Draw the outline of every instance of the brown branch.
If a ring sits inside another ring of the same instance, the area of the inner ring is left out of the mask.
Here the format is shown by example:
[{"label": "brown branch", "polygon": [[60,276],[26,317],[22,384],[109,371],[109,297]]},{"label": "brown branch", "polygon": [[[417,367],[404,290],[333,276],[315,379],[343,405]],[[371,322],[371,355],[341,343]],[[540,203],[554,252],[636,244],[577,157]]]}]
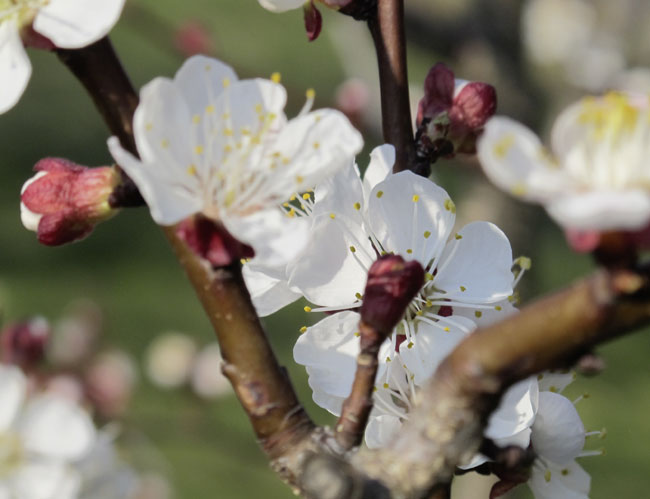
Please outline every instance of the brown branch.
[{"label": "brown branch", "polygon": [[480,329],[463,341],[441,365],[433,378],[421,393],[421,403],[411,414],[409,420],[395,441],[380,451],[359,453],[357,463],[372,477],[376,477],[398,496],[421,497],[438,484],[445,483],[450,479],[457,464],[474,453],[481,443],[483,430],[490,413],[498,404],[501,395],[511,384],[543,370],[568,365],[595,345],[626,333],[650,321],[650,269],[644,268],[638,272],[602,270],[564,290],[542,299],[524,308],[520,313],[492,326]]},{"label": "brown branch", "polygon": [[[315,431],[314,425],[300,404],[284,369],[279,365],[263,330],[243,280],[239,264],[215,269],[194,254],[177,236],[173,227],[164,227],[164,232],[189,278],[213,326],[221,347],[224,363],[223,373],[229,378],[262,446],[272,460],[272,466],[289,484],[296,484],[306,453],[327,448],[331,440],[324,430]],[[59,56],[79,79],[90,94],[112,133],[119,137],[124,147],[137,155],[132,126],[132,118],[139,99],[108,39],[104,39],[84,49],[73,51],[59,51]]]},{"label": "brown branch", "polygon": [[385,142],[392,144],[396,147],[396,161],[393,169],[395,173],[401,171],[415,168],[416,162],[416,156],[410,108],[406,58],[406,47],[404,27],[404,9],[403,0],[377,0],[377,16],[368,20],[368,25],[373,38],[377,55],[380,83],[383,133]]}]

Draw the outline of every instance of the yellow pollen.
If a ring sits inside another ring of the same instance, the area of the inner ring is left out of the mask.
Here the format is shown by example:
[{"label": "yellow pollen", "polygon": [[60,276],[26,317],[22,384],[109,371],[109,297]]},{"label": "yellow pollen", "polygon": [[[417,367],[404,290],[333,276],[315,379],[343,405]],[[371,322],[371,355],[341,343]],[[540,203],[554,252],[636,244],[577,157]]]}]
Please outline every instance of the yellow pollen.
[{"label": "yellow pollen", "polygon": [[446,332],[449,332],[450,330],[450,328],[449,327],[445,327],[442,329]]},{"label": "yellow pollen", "polygon": [[383,386],[386,390],[387,389],[389,388],[389,384],[388,383],[384,383]]},{"label": "yellow pollen", "polygon": [[433,275],[431,273],[427,272],[426,274],[425,272],[425,281],[431,281],[433,279]]},{"label": "yellow pollen", "polygon": [[359,300],[363,299],[362,298],[362,297],[361,293],[357,292],[356,294],[355,292],[355,297]]},{"label": "yellow pollen", "polygon": [[[223,113],[222,115],[222,119],[224,120],[228,120],[230,118],[230,114],[228,113]],[[208,112],[212,112],[214,108],[213,107],[211,111]],[[209,105],[208,107],[210,107]],[[206,109],[207,111],[207,108]]]},{"label": "yellow pollen", "polygon": [[278,72],[274,72],[273,74],[272,72],[270,79],[275,83],[280,83],[281,79],[281,74]]},{"label": "yellow pollen", "polygon": [[414,345],[415,344],[411,341],[407,344],[407,348],[411,349]]},{"label": "yellow pollen", "polygon": [[308,306],[305,306],[304,309],[305,312],[311,312],[312,310],[312,308]]},{"label": "yellow pollen", "polygon": [[275,113],[269,113],[268,117],[269,121],[272,121],[276,119],[277,118],[277,114]]},{"label": "yellow pollen", "polygon": [[357,332],[354,333],[354,336],[359,337],[361,336],[361,333],[357,331]]},{"label": "yellow pollen", "polygon": [[232,136],[234,132],[233,131],[231,128],[224,128],[223,133],[226,136]]},{"label": "yellow pollen", "polygon": [[214,107],[213,105],[209,105],[205,108],[205,112],[208,114],[212,114],[214,111]]},{"label": "yellow pollen", "polygon": [[226,88],[230,86],[230,79],[226,77],[225,76],[222,80],[222,84],[224,88]]},{"label": "yellow pollen", "polygon": [[313,148],[315,149],[319,149],[320,145],[320,143],[318,142],[314,142],[313,144]]},{"label": "yellow pollen", "polygon": [[481,318],[482,316],[482,312],[477,310],[474,314],[476,318]]},{"label": "yellow pollen", "polygon": [[409,249],[406,250],[407,255],[408,254],[412,254],[413,252],[413,250],[409,248]]},{"label": "yellow pollen", "polygon": [[249,128],[245,127],[244,126],[241,130],[241,134],[244,135],[250,135],[251,132]]},{"label": "yellow pollen", "polygon": [[466,287],[462,286],[460,286],[460,290],[461,292],[465,292],[466,291]]},{"label": "yellow pollen", "polygon": [[201,120],[201,119],[200,115],[197,114],[193,116],[192,120],[194,124],[199,124]]},{"label": "yellow pollen", "polygon": [[423,235],[425,239],[427,239],[431,236],[431,232],[429,231],[425,231]]},{"label": "yellow pollen", "polygon": [[501,311],[502,309],[502,307],[498,305],[494,307],[496,311]]},{"label": "yellow pollen", "polygon": [[517,264],[521,269],[526,270],[530,270],[530,269],[532,265],[532,260],[529,258],[524,256],[520,256],[515,260],[515,264]]},{"label": "yellow pollen", "polygon": [[290,201],[295,201],[296,199],[296,195],[294,194],[295,195],[291,195],[290,199],[289,197]]},{"label": "yellow pollen", "polygon": [[145,127],[147,131],[151,131],[153,128],[153,124],[151,123],[147,123]]},{"label": "yellow pollen", "polygon": [[294,208],[291,208],[287,213],[287,217],[294,218],[296,214],[296,212]]},{"label": "yellow pollen", "polygon": [[311,196],[309,193],[304,193],[302,196],[303,199],[305,200],[309,200]]},{"label": "yellow pollen", "polygon": [[284,202],[283,205],[283,206],[288,208],[290,206],[288,202]]},{"label": "yellow pollen", "polygon": [[336,217],[337,216],[333,213],[329,213],[331,214],[329,215],[331,219],[335,219]]},{"label": "yellow pollen", "polygon": [[412,200],[414,203],[419,201],[419,195],[415,194],[414,196],[413,194]]},{"label": "yellow pollen", "polygon": [[255,136],[250,139],[251,144],[257,145],[261,143],[261,140],[259,136]]},{"label": "yellow pollen", "polygon": [[554,386],[550,386],[549,389],[550,392],[554,393],[558,393],[558,388]]},{"label": "yellow pollen", "polygon": [[426,307],[429,308],[433,306],[433,304],[431,300],[427,300],[425,304]]},{"label": "yellow pollen", "polygon": [[[281,160],[282,164],[285,165],[289,164],[291,160],[287,157],[283,157]],[[303,178],[301,177],[296,177],[299,178]]]},{"label": "yellow pollen", "polygon": [[356,252],[356,248],[354,246],[350,246],[349,248],[352,253],[355,253]]},{"label": "yellow pollen", "polygon": [[391,356],[387,356],[386,358],[386,362],[390,362],[392,361],[390,357]]},{"label": "yellow pollen", "polygon": [[316,94],[315,90],[312,88],[310,88],[306,90],[306,98],[312,100],[310,99],[314,99]]},{"label": "yellow pollen", "polygon": [[298,175],[295,179],[297,184],[303,184],[301,183],[305,180],[304,179],[303,177]]},{"label": "yellow pollen", "polygon": [[166,148],[169,146],[169,141],[168,139],[165,139],[161,140],[161,147],[165,149]]},{"label": "yellow pollen", "polygon": [[235,201],[236,195],[235,191],[232,189],[226,193],[225,202],[225,206],[227,207],[231,206],[234,201]]},{"label": "yellow pollen", "polygon": [[354,208],[354,209],[358,211],[359,209],[360,211],[361,206],[359,202],[357,202],[353,204]]},{"label": "yellow pollen", "polygon": [[199,145],[198,145],[194,147],[194,152],[198,155],[202,154],[204,150],[203,146]]},{"label": "yellow pollen", "polygon": [[563,469],[562,468],[561,473],[563,476],[567,476],[569,474],[569,470],[567,469]]},{"label": "yellow pollen", "polygon": [[446,199],[444,203],[444,206],[446,210],[451,212],[452,213],[456,213],[456,209],[455,205],[451,199]]},{"label": "yellow pollen", "polygon": [[194,164],[192,164],[188,166],[187,171],[188,174],[193,176],[197,174],[197,170]]},{"label": "yellow pollen", "polygon": [[241,257],[240,262],[242,265],[246,263],[247,262],[246,258],[242,258]]},{"label": "yellow pollen", "polygon": [[418,310],[416,313],[417,316],[421,316],[425,313],[421,310]]},{"label": "yellow pollen", "polygon": [[227,153],[232,152],[232,147],[229,145],[225,145],[224,148],[224,152]]},{"label": "yellow pollen", "polygon": [[508,153],[511,149],[515,143],[516,138],[513,133],[507,133],[496,142],[493,149],[495,156],[499,159],[503,159]]},{"label": "yellow pollen", "polygon": [[255,112],[259,114],[260,113],[262,113],[263,108],[261,104],[259,104],[259,103],[255,105]]},{"label": "yellow pollen", "polygon": [[302,333],[305,333],[307,331],[307,327],[306,326],[302,326],[300,329],[301,334]]},{"label": "yellow pollen", "polygon": [[550,482],[551,480],[551,470],[546,470],[545,475],[544,473],[544,478],[546,482]]},{"label": "yellow pollen", "polygon": [[376,197],[379,198],[381,198],[383,196],[384,192],[383,191],[379,191],[376,193]]},{"label": "yellow pollen", "polygon": [[456,233],[454,237],[455,237],[456,240],[461,240],[463,236],[457,233]]}]

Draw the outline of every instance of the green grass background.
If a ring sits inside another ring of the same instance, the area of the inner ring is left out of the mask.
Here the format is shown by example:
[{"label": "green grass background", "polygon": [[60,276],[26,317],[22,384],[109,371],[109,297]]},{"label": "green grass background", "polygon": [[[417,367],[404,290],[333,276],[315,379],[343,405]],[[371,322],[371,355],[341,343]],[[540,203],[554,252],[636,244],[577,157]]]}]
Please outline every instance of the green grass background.
[{"label": "green grass background", "polygon": [[[105,146],[107,131],[81,87],[52,54],[30,50],[34,70],[29,88],[18,106],[0,118],[0,297],[5,319],[10,320],[38,313],[55,319],[68,302],[79,297],[90,297],[104,308],[107,321],[106,343],[124,348],[138,359],[153,336],[168,329],[185,331],[206,343],[212,339],[212,332],[190,286],[145,209],[129,210],[99,227],[88,240],[61,248],[45,248],[19,224],[19,190],[38,158],[61,155],[87,165],[104,165],[112,161]],[[312,86],[318,92],[317,105],[328,105],[344,73],[327,35],[309,45],[303,32],[300,11],[277,16],[262,10],[254,0],[187,0],[133,0],[111,36],[137,88],[158,75],[172,75],[184,60],[171,43],[172,32],[184,19],[201,19],[215,39],[216,54],[244,74],[265,76],[279,70],[290,92],[289,115],[301,107],[305,89]],[[208,404],[184,392],[162,393],[142,379],[125,422],[127,428],[154,445],[179,498],[289,498],[293,494],[273,475],[258,448],[248,422],[233,396]],[[608,428],[607,455],[581,460],[593,478],[594,499],[650,497],[650,422],[650,336],[645,331],[600,348],[609,368],[595,379],[579,379],[568,391],[575,396],[586,391],[592,396],[578,405],[588,429]],[[509,204],[512,216],[525,213],[524,237],[514,239],[514,252],[532,256],[534,265],[522,289],[523,301],[566,284],[593,268],[588,257],[575,255],[567,249],[561,234],[540,210]],[[310,320],[298,304],[264,320],[277,353],[289,370],[302,398],[317,421],[327,422],[330,418],[312,404],[303,370],[292,362],[291,349],[300,327]],[[482,179],[475,171],[439,166],[439,181],[458,200]],[[418,53],[410,73],[421,76],[437,59],[435,54]],[[329,22],[342,22],[325,12],[325,32]]]}]

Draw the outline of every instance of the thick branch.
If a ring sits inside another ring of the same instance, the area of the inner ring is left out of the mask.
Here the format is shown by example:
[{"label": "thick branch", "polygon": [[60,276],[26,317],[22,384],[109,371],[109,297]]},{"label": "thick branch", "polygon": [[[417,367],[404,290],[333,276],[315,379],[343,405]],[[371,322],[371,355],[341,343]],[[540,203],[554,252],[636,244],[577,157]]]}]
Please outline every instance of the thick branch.
[{"label": "thick branch", "polygon": [[[177,236],[173,227],[166,227],[164,232],[189,278],[216,332],[224,360],[224,374],[229,378],[261,444],[272,460],[272,465],[289,483],[297,484],[297,474],[308,451],[320,449],[327,441],[327,435],[314,431],[314,426],[299,402],[286,373],[278,363],[260,323],[243,280],[239,264],[215,269],[195,255]],[[73,51],[59,51],[59,56],[79,79],[90,94],[112,133],[119,137],[124,147],[137,156],[131,121],[139,100],[107,38],[84,49]]]},{"label": "thick branch", "polygon": [[483,430],[489,414],[498,404],[501,394],[513,383],[544,370],[570,364],[581,354],[598,344],[650,322],[650,287],[648,283],[648,268],[638,273],[627,271],[600,271],[568,288],[525,307],[520,313],[492,326],[478,330],[463,341],[441,365],[433,378],[421,393],[421,403],[410,415],[409,422],[391,444],[381,451],[360,453],[357,462],[372,476],[379,478],[399,497],[422,497],[436,485],[449,480],[457,464],[474,453],[481,443]]},{"label": "thick branch", "polygon": [[403,0],[378,0],[376,17],[370,19],[368,23],[376,49],[380,82],[383,132],[385,142],[392,144],[396,147],[396,161],[394,167],[394,172],[415,168],[416,157],[410,108],[406,58],[406,46],[404,28],[404,9]]}]

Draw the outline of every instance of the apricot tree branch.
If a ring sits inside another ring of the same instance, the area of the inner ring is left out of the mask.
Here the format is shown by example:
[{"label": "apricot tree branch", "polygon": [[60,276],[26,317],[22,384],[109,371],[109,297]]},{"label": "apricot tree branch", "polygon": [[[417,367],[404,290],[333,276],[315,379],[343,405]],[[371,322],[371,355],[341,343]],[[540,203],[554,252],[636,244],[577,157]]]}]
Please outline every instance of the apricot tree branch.
[{"label": "apricot tree branch", "polygon": [[[289,484],[296,484],[307,451],[321,448],[314,425],[300,404],[285,371],[278,363],[259,320],[243,280],[239,263],[215,269],[206,261],[196,256],[177,235],[173,227],[164,227],[163,230],[195,290],[209,318],[219,341],[224,361],[224,374],[229,378],[262,446],[271,459],[272,466]],[[109,41],[105,38],[84,49],[59,51],[59,56],[86,88],[112,133],[119,137],[124,148],[137,155],[132,126],[133,114],[138,103],[138,97]]]},{"label": "apricot tree branch", "polygon": [[457,464],[474,454],[481,443],[484,427],[490,414],[498,404],[501,394],[512,384],[540,371],[572,364],[579,356],[596,345],[650,323],[650,267],[635,270],[601,270],[565,289],[523,308],[520,313],[492,326],[480,329],[466,338],[440,366],[432,379],[422,390],[420,403],[409,417],[409,422],[390,445],[379,451],[361,451],[353,461],[371,476],[379,479],[398,497],[422,497],[450,479]]}]

